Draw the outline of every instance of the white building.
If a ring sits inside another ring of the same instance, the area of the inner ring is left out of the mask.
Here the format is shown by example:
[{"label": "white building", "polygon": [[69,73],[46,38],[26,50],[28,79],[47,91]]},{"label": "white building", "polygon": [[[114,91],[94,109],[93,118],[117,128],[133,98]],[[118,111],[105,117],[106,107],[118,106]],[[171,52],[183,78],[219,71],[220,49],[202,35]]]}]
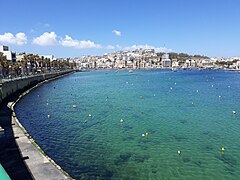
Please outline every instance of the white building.
[{"label": "white building", "polygon": [[172,67],[175,68],[179,67],[179,61],[178,63],[177,59],[173,59],[172,62]]},{"label": "white building", "polygon": [[16,57],[16,61],[18,62],[23,60],[25,55],[26,54],[17,54]]},{"label": "white building", "polygon": [[0,52],[2,52],[5,57],[6,55],[7,60],[14,62],[16,61],[16,53],[9,50],[9,47],[7,46],[2,45],[1,47],[0,45]]},{"label": "white building", "polygon": [[167,68],[165,67],[171,67],[171,61],[169,57],[169,54],[166,53],[162,55],[162,67],[163,67]]},{"label": "white building", "polygon": [[213,61],[210,60],[212,59],[203,59],[201,63],[203,67],[212,67],[214,65]]},{"label": "white building", "polygon": [[56,57],[55,59],[53,55],[42,55],[42,57],[49,59],[50,59],[50,61],[56,60]]},{"label": "white building", "polygon": [[235,67],[235,69],[240,70],[240,60],[237,61],[237,62],[232,65]]},{"label": "white building", "polygon": [[186,59],[185,66],[186,67],[196,67],[196,61],[194,60],[188,59],[187,61]]}]

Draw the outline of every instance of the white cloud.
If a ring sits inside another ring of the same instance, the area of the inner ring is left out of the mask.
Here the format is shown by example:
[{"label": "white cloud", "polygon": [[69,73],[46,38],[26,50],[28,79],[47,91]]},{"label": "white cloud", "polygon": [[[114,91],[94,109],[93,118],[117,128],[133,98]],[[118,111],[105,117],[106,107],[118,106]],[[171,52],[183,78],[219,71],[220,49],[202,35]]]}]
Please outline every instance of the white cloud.
[{"label": "white cloud", "polygon": [[108,45],[104,48],[112,50],[113,49],[115,49],[115,46],[111,45]]},{"label": "white cloud", "polygon": [[[124,47],[117,44],[118,45],[101,45],[94,42],[90,40],[81,40],[73,39],[71,36],[67,35],[66,34],[64,38],[59,36],[54,32],[45,32],[40,36],[33,39],[33,44],[35,44],[43,46],[49,46],[56,45],[65,47],[69,47],[81,49],[88,49],[93,48],[100,49],[98,48],[111,50],[115,49],[120,50],[126,50],[126,51],[138,49],[155,49],[156,52],[171,52],[172,50],[165,47],[155,47],[151,45],[146,44],[142,45],[135,45]],[[17,35],[15,36],[19,38],[19,35]]]},{"label": "white cloud", "polygon": [[121,46],[117,44],[116,47],[118,49],[122,49],[122,47]]},{"label": "white cloud", "polygon": [[20,32],[15,35],[15,36],[11,33],[5,33],[2,35],[0,35],[0,42],[9,44],[22,45],[27,44],[27,35],[26,37],[25,33]]},{"label": "white cloud", "polygon": [[151,45],[146,44],[144,45],[134,45],[126,47],[123,48],[123,49],[128,51],[128,50],[143,49],[155,49],[156,52],[170,52],[173,50],[165,47],[155,47]]},{"label": "white cloud", "polygon": [[117,36],[121,36],[121,32],[117,30],[113,30],[112,33],[113,33]]},{"label": "white cloud", "polygon": [[36,44],[42,46],[47,46],[56,45],[58,44],[57,37],[56,33],[54,32],[46,32],[44,33],[40,36],[33,39],[33,44]]},{"label": "white cloud", "polygon": [[85,48],[102,48],[102,46],[98,44],[95,43],[95,42],[88,40],[75,40],[70,37],[71,36],[66,35],[65,38],[58,42],[63,46],[68,47],[73,47],[82,49]]}]

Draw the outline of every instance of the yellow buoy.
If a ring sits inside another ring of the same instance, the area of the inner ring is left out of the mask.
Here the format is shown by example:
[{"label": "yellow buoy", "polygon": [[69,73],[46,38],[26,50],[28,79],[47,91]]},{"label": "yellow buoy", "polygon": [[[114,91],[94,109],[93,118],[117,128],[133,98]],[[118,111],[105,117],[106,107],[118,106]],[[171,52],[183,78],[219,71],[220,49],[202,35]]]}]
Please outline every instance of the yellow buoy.
[{"label": "yellow buoy", "polygon": [[148,138],[148,132],[146,132],[145,136],[146,134],[146,138]]},{"label": "yellow buoy", "polygon": [[223,148],[222,146],[221,151],[224,152],[225,150],[224,146]]}]

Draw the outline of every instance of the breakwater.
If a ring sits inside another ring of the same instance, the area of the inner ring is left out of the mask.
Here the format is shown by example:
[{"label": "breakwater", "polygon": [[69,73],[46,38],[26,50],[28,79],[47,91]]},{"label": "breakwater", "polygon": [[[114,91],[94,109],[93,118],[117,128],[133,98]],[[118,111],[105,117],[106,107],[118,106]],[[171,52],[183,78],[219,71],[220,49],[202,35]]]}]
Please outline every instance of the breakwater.
[{"label": "breakwater", "polygon": [[24,128],[18,121],[14,111],[14,106],[22,97],[33,89],[41,85],[46,82],[72,73],[75,71],[63,71],[61,72],[57,72],[45,74],[31,76],[22,78],[18,78],[11,80],[7,80],[1,81],[0,86],[0,102],[1,106],[0,111],[0,115],[1,139],[0,162],[11,178],[16,179],[57,179],[70,179],[69,175],[62,170],[55,162],[48,157],[34,141]]}]

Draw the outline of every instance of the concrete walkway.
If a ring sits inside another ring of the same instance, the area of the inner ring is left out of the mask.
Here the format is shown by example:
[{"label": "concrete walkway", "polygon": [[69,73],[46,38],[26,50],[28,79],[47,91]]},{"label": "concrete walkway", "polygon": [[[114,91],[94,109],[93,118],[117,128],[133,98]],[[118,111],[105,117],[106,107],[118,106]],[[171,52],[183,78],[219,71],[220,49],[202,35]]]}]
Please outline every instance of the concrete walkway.
[{"label": "concrete walkway", "polygon": [[47,180],[45,179],[52,180],[57,180],[68,179],[68,177],[66,176],[51,163],[48,158],[43,155],[31,142],[26,136],[22,130],[18,125],[16,121],[16,117],[12,117],[12,121],[14,125],[12,125],[13,129],[14,135],[16,138],[17,136],[16,141],[19,147],[19,149],[23,157],[26,157],[25,162],[31,173],[34,178],[34,179],[39,180]]},{"label": "concrete walkway", "polygon": [[6,103],[2,103],[4,104],[1,104],[0,113],[0,125],[4,130],[4,135],[1,137],[0,142],[0,162],[12,180],[20,180],[24,179],[25,180],[29,180],[33,179],[33,178],[27,167],[25,163],[25,160],[27,157],[21,155],[17,144],[16,143],[15,138],[19,138],[15,136],[14,137],[12,126],[12,120],[11,122],[12,113],[11,109],[8,108]]},{"label": "concrete walkway", "polygon": [[[66,173],[64,174],[62,169],[57,165],[48,157],[42,154],[39,150],[37,144],[30,142],[34,140],[29,139],[24,129],[15,117],[15,113],[12,105],[24,90],[24,88],[16,93],[8,97],[6,102],[6,100],[0,104],[0,127],[2,127],[1,131],[0,142],[0,162],[12,180],[30,180],[34,179],[39,180],[52,180],[73,179]],[[50,80],[55,79],[54,77]],[[57,78],[62,76],[58,76]]]}]

